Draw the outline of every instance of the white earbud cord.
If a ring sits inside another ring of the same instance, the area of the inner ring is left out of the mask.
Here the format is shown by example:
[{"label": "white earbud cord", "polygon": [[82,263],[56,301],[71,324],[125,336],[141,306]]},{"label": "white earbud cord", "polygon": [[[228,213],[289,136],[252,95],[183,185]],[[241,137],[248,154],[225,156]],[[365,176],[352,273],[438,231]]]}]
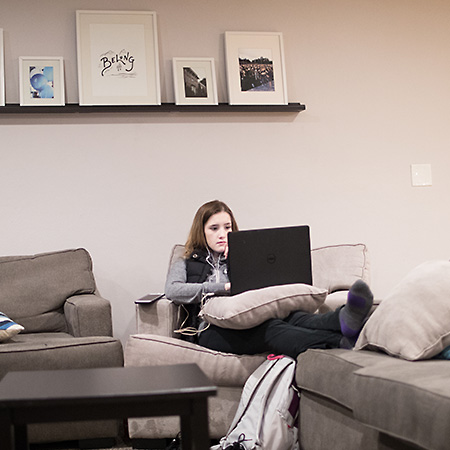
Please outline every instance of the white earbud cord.
[{"label": "white earbud cord", "polygon": [[[199,330],[194,327],[184,327],[189,317],[189,313],[185,306],[181,304],[181,306],[184,310],[186,314],[185,318],[180,326],[180,328],[176,330],[174,330],[174,333],[181,334],[188,336],[193,336],[198,335],[204,331],[209,328],[210,324],[208,323],[206,327],[205,327],[201,330]],[[201,309],[203,309],[203,307],[206,302],[207,298],[208,298],[214,295],[215,294],[209,293],[204,293],[202,294],[201,305]]]},{"label": "white earbud cord", "polygon": [[[209,328],[210,324],[208,323],[206,327],[201,330],[199,330],[194,327],[184,327],[189,317],[189,313],[184,305],[181,305],[184,310],[186,314],[186,317],[181,324],[179,329],[175,330],[174,329],[174,333],[183,334],[183,335],[192,336],[198,335],[202,332]],[[209,248],[207,248],[208,252],[208,257],[207,255],[206,260],[213,269],[215,273],[216,282],[219,283],[220,281],[220,255],[216,262],[214,257]],[[214,295],[213,293],[202,293],[202,296],[200,304],[202,310],[208,298]]]}]

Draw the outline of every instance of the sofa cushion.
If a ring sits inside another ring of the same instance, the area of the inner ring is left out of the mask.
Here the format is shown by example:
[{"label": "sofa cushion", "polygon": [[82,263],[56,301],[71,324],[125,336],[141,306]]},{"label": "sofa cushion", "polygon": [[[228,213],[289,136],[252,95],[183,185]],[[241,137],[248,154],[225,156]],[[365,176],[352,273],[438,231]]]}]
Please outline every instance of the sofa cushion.
[{"label": "sofa cushion", "polygon": [[450,261],[431,261],[418,266],[407,275],[380,304],[365,325],[356,344],[355,348],[359,349],[366,348],[382,350],[392,355],[409,360],[415,360],[431,358],[439,353],[450,344]]},{"label": "sofa cushion", "polygon": [[348,290],[356,280],[361,279],[370,284],[369,273],[369,263],[367,247],[363,244],[344,244],[340,245],[329,246],[313,249],[311,253],[312,261],[313,285],[327,289],[330,293],[341,290]]},{"label": "sofa cushion", "polygon": [[381,364],[360,369],[356,371],[353,379],[354,385],[354,401],[353,414],[360,421],[376,429],[418,445],[422,448],[437,450],[445,450],[449,448],[450,436],[449,418],[450,414],[450,364],[446,361],[407,361],[391,357]]},{"label": "sofa cushion", "polygon": [[242,387],[249,376],[266,359],[266,355],[238,355],[219,352],[175,338],[144,334],[131,335],[127,342],[125,352],[125,366],[139,366],[196,363],[210,379],[214,383],[219,386]]},{"label": "sofa cushion", "polygon": [[355,351],[339,349],[322,350],[310,349],[298,356],[297,362],[296,382],[300,389],[315,393],[332,400],[344,406],[349,409],[353,409],[354,382],[352,376],[355,371],[361,368],[375,365],[392,358],[384,354],[368,351]]},{"label": "sofa cushion", "polygon": [[64,251],[27,256],[7,257],[0,258],[0,278],[1,282],[0,297],[0,310],[25,327],[24,333],[29,333],[51,331],[66,331],[66,324],[63,312],[63,305],[67,298],[76,294],[89,294],[94,292],[96,288],[92,270],[92,264],[91,259],[87,251],[82,249]]},{"label": "sofa cushion", "polygon": [[5,313],[0,312],[0,342],[6,341],[10,339],[25,329],[20,325],[16,323],[4,314]]},{"label": "sofa cushion", "polygon": [[327,295],[325,302],[321,305],[319,309],[319,313],[323,313],[336,310],[339,307],[345,305],[348,295],[349,290],[344,290],[342,291],[337,291]]},{"label": "sofa cushion", "polygon": [[304,284],[287,284],[289,285],[274,286],[248,291],[233,296],[223,297],[214,297],[207,301],[200,314],[207,322],[223,328],[238,329],[246,329],[254,327],[272,318],[284,319],[293,311],[315,312],[323,303],[327,295],[327,290]]},{"label": "sofa cushion", "polygon": [[8,371],[38,370],[71,369],[98,367],[114,367],[123,365],[123,352],[121,342],[111,337],[84,337],[76,338],[66,333],[32,333],[17,335],[9,341],[0,345],[0,380]]}]

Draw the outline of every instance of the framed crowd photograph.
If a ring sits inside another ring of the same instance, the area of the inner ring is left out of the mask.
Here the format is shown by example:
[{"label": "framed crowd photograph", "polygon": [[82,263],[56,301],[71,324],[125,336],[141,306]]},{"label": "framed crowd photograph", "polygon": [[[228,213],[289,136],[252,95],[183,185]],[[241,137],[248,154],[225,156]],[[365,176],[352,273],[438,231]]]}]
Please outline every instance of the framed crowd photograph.
[{"label": "framed crowd photograph", "polygon": [[0,106],[5,106],[5,89],[4,70],[4,49],[3,34],[3,30],[4,29],[0,28]]},{"label": "framed crowd photograph", "polygon": [[63,57],[19,57],[19,80],[20,102],[20,106],[63,106],[65,103]]},{"label": "framed crowd photograph", "polygon": [[76,15],[79,100],[80,105],[161,105],[156,13],[148,11],[103,11],[77,10]]},{"label": "framed crowd photograph", "polygon": [[217,105],[218,101],[215,68],[215,63],[213,58],[173,58],[173,72],[174,80],[175,102],[178,105]]},{"label": "framed crowd photograph", "polygon": [[227,70],[227,79],[229,99],[229,103],[233,105],[251,105],[255,104],[276,105],[288,105],[285,69],[284,51],[282,33],[276,32],[225,32],[225,50]]}]

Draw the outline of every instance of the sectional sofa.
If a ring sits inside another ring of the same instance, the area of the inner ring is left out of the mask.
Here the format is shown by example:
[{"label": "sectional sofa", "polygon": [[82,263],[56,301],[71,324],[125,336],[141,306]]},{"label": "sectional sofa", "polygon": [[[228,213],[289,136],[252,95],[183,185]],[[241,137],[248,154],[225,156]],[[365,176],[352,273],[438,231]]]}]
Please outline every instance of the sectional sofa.
[{"label": "sectional sofa", "polygon": [[450,447],[450,261],[427,261],[415,268],[403,278],[383,300],[370,317],[362,331],[353,351],[336,350],[309,350],[299,356],[296,378],[301,394],[299,427],[301,449],[412,449],[445,450]]},{"label": "sectional sofa", "polygon": [[[220,438],[225,434],[232,420],[240,399],[242,388],[247,378],[265,359],[266,355],[239,355],[217,352],[183,340],[174,332],[183,321],[183,309],[165,298],[149,304],[136,303],[137,334],[130,336],[125,347],[125,366],[163,365],[167,364],[196,363],[218,387],[218,395],[210,399],[209,406],[210,434],[212,438]],[[345,303],[348,290],[357,279],[363,279],[368,282],[370,273],[367,247],[363,244],[351,244],[330,246],[314,249],[312,253],[313,274],[314,284],[318,286],[314,291],[314,298],[320,298],[320,310],[325,312]],[[129,433],[135,445],[144,448],[165,448],[164,444],[155,442],[176,436],[179,430],[179,422],[177,417],[130,419],[128,423]],[[184,246],[175,246],[169,259],[169,265],[184,253]],[[250,307],[251,318],[257,315]],[[307,307],[316,308],[313,304]]]},{"label": "sectional sofa", "polygon": [[353,351],[332,349],[328,350],[309,350],[298,357],[296,381],[301,393],[299,423],[299,434],[300,448],[304,450],[411,450],[415,449],[448,450],[450,441],[450,360],[408,361],[385,354],[367,350]]},{"label": "sectional sofa", "polygon": [[[325,350],[309,350],[298,357],[295,381],[300,391],[299,442],[301,450],[447,450],[450,446],[450,361],[444,358],[450,346],[450,261],[431,261],[413,270],[377,306],[364,327],[354,350],[333,349]],[[137,334],[130,336],[125,351],[125,366],[172,364],[196,362],[218,387],[218,396],[209,400],[210,435],[213,439],[224,436],[232,420],[246,379],[265,359],[266,355],[235,355],[217,352],[180,340],[173,332],[183,318],[180,309],[166,298],[150,304],[136,304]],[[369,283],[369,265],[367,248],[361,244],[324,247],[312,251],[314,284],[326,289],[329,293],[319,311],[332,309],[345,302],[348,289],[355,280],[361,278]],[[178,418],[165,418],[129,419],[129,433],[136,448],[165,448],[163,439],[174,437],[179,430]],[[171,260],[182,254],[182,246],[174,249]]]}]

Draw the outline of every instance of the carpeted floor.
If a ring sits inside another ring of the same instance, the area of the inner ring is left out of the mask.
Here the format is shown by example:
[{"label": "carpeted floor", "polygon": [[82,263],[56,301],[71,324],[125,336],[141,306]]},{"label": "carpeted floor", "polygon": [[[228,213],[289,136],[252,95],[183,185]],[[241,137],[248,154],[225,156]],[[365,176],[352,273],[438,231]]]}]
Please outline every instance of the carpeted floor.
[{"label": "carpeted floor", "polygon": [[[73,441],[59,442],[47,444],[30,444],[30,450],[133,450],[133,447],[131,441],[128,436],[127,421],[119,421],[119,434],[114,445],[98,448],[94,445],[89,445],[86,449],[80,448],[80,445],[78,441]],[[82,445],[87,443],[86,442],[82,443]]]},{"label": "carpeted floor", "polygon": [[[67,442],[54,443],[48,444],[30,444],[30,450],[80,450],[80,448],[77,441]],[[133,450],[131,442],[126,431],[124,431],[123,427],[120,427],[120,435],[117,437],[116,442],[113,446],[99,449],[88,449],[91,450]]]},{"label": "carpeted floor", "polygon": [[[119,435],[116,439],[116,443],[114,445],[107,447],[103,446],[100,448],[96,448],[96,446],[91,445],[86,448],[80,448],[78,441],[53,443],[49,444],[30,444],[30,450],[134,450],[132,443],[128,436],[128,431],[126,428],[126,424],[120,426]],[[151,443],[160,448],[171,448],[171,439],[164,440],[158,440]],[[150,450],[144,447],[149,443],[145,440],[139,440],[134,442],[140,450]],[[213,440],[210,444],[216,444],[218,441]]]},{"label": "carpeted floor", "polygon": [[[76,442],[61,442],[63,443],[41,444],[30,444],[30,450],[80,450]],[[97,449],[100,450],[134,450],[131,444],[128,440],[124,440],[121,438],[119,438],[114,446],[107,448]]]}]

